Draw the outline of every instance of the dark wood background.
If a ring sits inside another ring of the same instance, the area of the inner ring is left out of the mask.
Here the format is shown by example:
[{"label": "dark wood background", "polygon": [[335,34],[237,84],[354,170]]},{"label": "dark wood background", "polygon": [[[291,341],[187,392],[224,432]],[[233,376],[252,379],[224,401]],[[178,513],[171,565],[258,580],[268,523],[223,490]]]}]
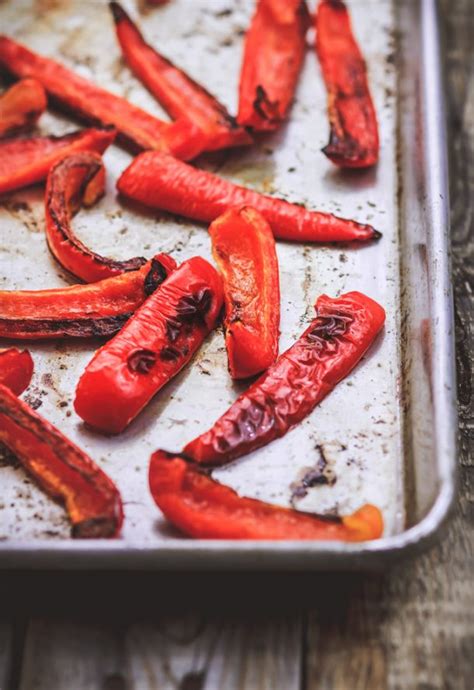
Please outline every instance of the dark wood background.
[{"label": "dark wood background", "polygon": [[451,204],[453,275],[455,297],[459,412],[460,488],[457,510],[442,543],[423,556],[382,575],[219,574],[119,575],[102,574],[72,575],[12,573],[0,576],[0,690],[267,690],[474,690],[474,413],[473,409],[474,317],[474,0],[440,0],[444,26],[451,164]]}]

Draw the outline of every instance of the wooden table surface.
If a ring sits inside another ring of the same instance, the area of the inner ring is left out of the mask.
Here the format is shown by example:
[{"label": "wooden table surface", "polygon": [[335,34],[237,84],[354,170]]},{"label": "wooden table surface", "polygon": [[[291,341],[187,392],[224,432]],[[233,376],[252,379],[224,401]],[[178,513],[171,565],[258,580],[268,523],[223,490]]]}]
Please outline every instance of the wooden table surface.
[{"label": "wooden table surface", "polygon": [[473,407],[474,323],[473,294],[474,283],[474,0],[441,0],[446,39],[447,97],[450,130],[453,275],[455,295],[459,413],[460,489],[456,513],[442,542],[423,556],[382,575],[169,574],[165,575],[53,574],[12,573],[0,576],[0,690],[261,690],[473,690],[474,684],[474,415]]}]

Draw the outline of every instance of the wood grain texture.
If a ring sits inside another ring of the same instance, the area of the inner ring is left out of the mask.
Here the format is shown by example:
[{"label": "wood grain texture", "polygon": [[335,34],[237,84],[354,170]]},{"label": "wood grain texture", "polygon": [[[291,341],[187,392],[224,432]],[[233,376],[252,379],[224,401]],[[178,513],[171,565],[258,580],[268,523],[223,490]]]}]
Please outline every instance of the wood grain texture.
[{"label": "wood grain texture", "polygon": [[4,623],[0,622],[0,690],[8,690],[8,686],[11,678],[11,662],[13,642],[13,627],[8,623]]}]

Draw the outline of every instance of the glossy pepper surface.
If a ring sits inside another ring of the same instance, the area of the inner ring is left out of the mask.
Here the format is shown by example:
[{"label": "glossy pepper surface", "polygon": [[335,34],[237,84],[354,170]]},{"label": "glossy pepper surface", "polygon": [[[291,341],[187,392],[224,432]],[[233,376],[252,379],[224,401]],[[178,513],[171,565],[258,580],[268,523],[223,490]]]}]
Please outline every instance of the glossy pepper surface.
[{"label": "glossy pepper surface", "polygon": [[19,130],[33,126],[47,107],[47,101],[44,89],[40,82],[34,79],[23,79],[12,86],[0,95],[0,137],[10,136]]},{"label": "glossy pepper surface", "polygon": [[157,505],[169,521],[187,535],[203,539],[298,540],[333,540],[356,542],[379,538],[383,531],[383,521],[380,511],[370,504],[365,505],[351,515],[342,518],[315,515],[281,507],[250,498],[241,497],[232,489],[215,481],[181,456],[169,454],[164,451],[157,451],[152,455],[149,471],[150,490]]},{"label": "glossy pepper surface", "polygon": [[216,270],[204,259],[196,257],[183,263],[143,305],[119,334],[100,349],[87,367],[78,384],[74,406],[80,417],[90,425],[105,432],[118,433],[124,429],[158,391],[187,364],[204,339],[215,325],[223,303],[221,279]]},{"label": "glossy pepper surface", "polygon": [[383,308],[371,299],[357,292],[352,292],[334,299],[324,295],[317,300],[316,306],[317,316],[299,339],[245,392],[234,403],[217,421],[211,429],[188,444],[183,451],[187,456],[200,463],[211,465],[220,465],[254,450],[281,436],[307,416],[313,409],[355,366],[370,346],[384,324],[385,314]]},{"label": "glossy pepper surface", "polygon": [[11,390],[14,394],[19,395],[28,387],[32,377],[34,367],[32,358],[30,354],[27,350],[19,350],[15,348],[0,349],[0,386],[4,386]]},{"label": "glossy pepper surface", "polygon": [[337,166],[353,168],[365,168],[373,165],[377,162],[379,153],[379,138],[376,114],[368,83],[365,62],[352,31],[350,17],[343,0],[321,0],[318,6],[315,23],[316,33],[316,48],[328,93],[328,111],[331,131],[329,144],[322,151]]},{"label": "glossy pepper surface", "polygon": [[234,184],[211,173],[201,170],[160,152],[146,152],[136,157],[117,182],[117,188],[123,195],[153,208],[157,208],[205,222],[211,222],[231,207],[251,206],[260,212],[270,225],[276,238],[287,240],[307,242],[364,241],[380,238],[380,233],[371,226],[340,218],[328,213],[313,211],[277,198],[263,195],[257,192]]},{"label": "glossy pepper surface", "polygon": [[147,262],[144,257],[136,257],[122,262],[101,256],[89,249],[75,235],[71,226],[71,218],[81,205],[91,206],[104,194],[105,170],[101,157],[96,153],[80,152],[69,156],[63,159],[50,170],[47,181],[45,197],[46,237],[51,252],[63,267],[85,282],[94,282],[119,275],[124,272],[137,270]]},{"label": "glossy pepper surface", "polygon": [[278,352],[280,309],[279,274],[274,238],[270,226],[259,212],[249,207],[231,209],[214,221],[209,228],[212,244],[213,255],[223,277],[226,314],[224,320],[229,369],[232,378],[238,379],[253,376],[268,368],[276,359]]}]

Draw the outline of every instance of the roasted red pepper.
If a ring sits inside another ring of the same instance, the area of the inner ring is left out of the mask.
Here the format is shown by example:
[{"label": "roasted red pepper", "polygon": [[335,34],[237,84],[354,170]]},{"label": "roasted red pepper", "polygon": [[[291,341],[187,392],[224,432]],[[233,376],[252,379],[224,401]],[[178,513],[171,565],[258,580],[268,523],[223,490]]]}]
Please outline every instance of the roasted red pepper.
[{"label": "roasted red pepper", "polygon": [[214,258],[223,276],[226,312],[225,325],[229,370],[232,378],[238,379],[253,376],[268,368],[275,360],[278,354],[278,346],[280,311],[279,274],[274,238],[270,226],[259,212],[249,207],[231,209],[213,222],[209,228]]},{"label": "roasted red pepper", "polygon": [[113,141],[116,133],[114,128],[93,128],[75,132],[59,137],[50,136],[13,139],[0,143],[0,193],[14,190],[40,182],[45,179],[51,167],[65,156],[80,151],[96,151],[102,154]]},{"label": "roasted red pepper", "polygon": [[210,222],[232,207],[251,206],[260,212],[269,223],[276,238],[293,241],[312,242],[326,242],[377,239],[382,235],[370,225],[363,225],[351,220],[342,219],[328,213],[307,210],[303,207],[238,186],[213,174],[190,166],[169,155],[158,152],[147,152],[138,155],[117,181],[117,189],[124,195],[151,207],[165,210],[201,221]]},{"label": "roasted red pepper", "polygon": [[5,386],[19,396],[28,386],[31,380],[34,366],[30,353],[26,350],[21,350],[14,348],[0,350],[0,386]]},{"label": "roasted red pepper", "polygon": [[74,114],[94,123],[114,125],[122,138],[140,149],[157,149],[166,151],[183,158],[192,158],[202,151],[205,146],[205,138],[198,128],[183,120],[168,124],[131,104],[126,100],[101,88],[51,59],[35,54],[24,46],[5,36],[0,36],[0,65],[18,77],[34,77],[42,83],[48,94]]},{"label": "roasted red pepper", "polygon": [[328,111],[331,130],[329,144],[322,150],[332,162],[341,167],[362,168],[372,166],[377,162],[379,153],[379,135],[376,115],[368,84],[365,62],[353,34],[348,10],[342,0],[321,0],[316,13],[316,47],[328,93]]},{"label": "roasted red pepper", "polygon": [[86,369],[78,384],[74,406],[80,417],[90,425],[105,432],[119,433],[132,421],[155,394],[186,365],[210,331],[214,328],[222,306],[222,291],[221,280],[215,269],[202,258],[196,257],[182,263],[160,289],[149,298],[117,336],[98,351]]},{"label": "roasted red pepper", "polygon": [[0,137],[8,136],[22,129],[33,126],[47,107],[47,101],[45,92],[43,86],[36,79],[23,79],[12,86],[0,96]]},{"label": "roasted red pepper", "polygon": [[352,292],[334,299],[324,295],[317,300],[316,306],[317,316],[299,339],[221,416],[210,430],[188,444],[182,452],[197,462],[209,465],[220,465],[254,450],[281,436],[307,416],[313,409],[355,366],[367,350],[382,327],[385,319],[384,309],[371,299],[357,292]]},{"label": "roasted red pepper", "polygon": [[71,227],[71,218],[83,202],[88,207],[104,194],[105,170],[100,154],[84,152],[74,154],[63,159],[50,170],[47,181],[45,199],[46,233],[48,245],[53,255],[66,269],[85,282],[94,282],[138,269],[146,263],[146,258],[138,257],[123,261],[115,260],[101,256],[87,248],[76,236]]},{"label": "roasted red pepper", "polygon": [[150,294],[163,282],[176,265],[173,259],[165,254],[159,254],[140,269],[87,285],[76,285],[65,288],[31,291],[0,291],[0,337],[28,339],[45,339],[69,337],[80,338],[99,336],[110,336],[116,333]]},{"label": "roasted red pepper", "polygon": [[241,125],[250,126],[257,130],[273,130],[284,120],[291,104],[305,53],[305,37],[309,24],[309,16],[305,0],[258,0],[257,8],[245,40],[245,48],[240,80],[238,121]]},{"label": "roasted red pepper", "polygon": [[133,71],[162,105],[173,119],[185,119],[198,126],[205,134],[208,140],[206,151],[251,144],[252,139],[246,130],[237,124],[235,118],[231,117],[225,107],[215,98],[170,61],[145,42],[143,36],[119,3],[111,1],[110,6],[116,25],[117,35],[125,58]]},{"label": "roasted red pepper", "polygon": [[47,493],[64,504],[72,524],[72,536],[79,538],[105,538],[114,537],[119,534],[123,520],[122,504],[119,492],[113,483],[88,456],[64,436],[53,426],[30,408],[5,386],[0,385],[0,442],[4,443],[18,459],[21,464]]},{"label": "roasted red pepper", "polygon": [[150,489],[155,502],[168,520],[185,534],[202,539],[297,540],[336,540],[350,542],[364,541],[379,538],[383,532],[383,520],[380,511],[370,504],[366,504],[350,516],[344,517],[314,515],[270,504],[254,499],[241,497],[232,489],[217,482],[183,457],[158,450],[151,457],[149,476]]}]

